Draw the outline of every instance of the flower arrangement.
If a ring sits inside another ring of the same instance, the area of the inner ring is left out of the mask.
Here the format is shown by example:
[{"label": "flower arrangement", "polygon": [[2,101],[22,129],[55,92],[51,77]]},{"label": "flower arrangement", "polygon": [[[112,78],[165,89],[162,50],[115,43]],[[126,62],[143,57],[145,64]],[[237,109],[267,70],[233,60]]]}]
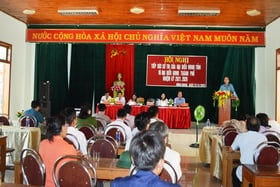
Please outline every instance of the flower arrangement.
[{"label": "flower arrangement", "polygon": [[168,106],[173,106],[174,104],[173,98],[172,100],[171,97],[168,101]]},{"label": "flower arrangement", "polygon": [[16,114],[17,117],[20,118],[24,115],[24,110],[20,110],[22,111],[18,111]]},{"label": "flower arrangement", "polygon": [[115,98],[111,98],[109,101],[110,104],[114,104],[115,102]]},{"label": "flower arrangement", "polygon": [[226,102],[226,100],[230,98],[232,96],[231,93],[232,92],[226,91],[215,91],[213,95],[213,106],[215,106],[215,102],[217,101],[218,103],[218,107],[224,106]]},{"label": "flower arrangement", "polygon": [[143,97],[139,97],[138,99],[137,97],[137,104],[142,105],[145,103],[145,99]]},{"label": "flower arrangement", "polygon": [[117,91],[115,92],[122,91],[124,90],[124,86],[118,85],[114,85],[116,86],[112,86],[111,89],[113,91]]}]

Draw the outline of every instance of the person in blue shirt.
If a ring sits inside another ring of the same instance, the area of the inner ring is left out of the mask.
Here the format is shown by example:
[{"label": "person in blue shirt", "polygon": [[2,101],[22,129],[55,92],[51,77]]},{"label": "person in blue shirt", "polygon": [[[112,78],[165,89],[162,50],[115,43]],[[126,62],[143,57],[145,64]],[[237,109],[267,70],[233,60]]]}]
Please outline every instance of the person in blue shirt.
[{"label": "person in blue shirt", "polygon": [[174,106],[180,106],[186,103],[185,98],[184,99],[182,91],[178,91],[177,97],[174,99]]},{"label": "person in blue shirt", "polygon": [[[43,116],[42,115],[39,111],[41,106],[41,103],[39,101],[33,100],[31,103],[31,109],[29,109],[24,112],[24,116],[33,116],[37,121],[37,123],[43,123],[45,121]],[[37,125],[38,127],[38,124]]]},{"label": "person in blue shirt", "polygon": [[229,91],[238,99],[237,93],[235,91],[234,86],[230,83],[228,82],[230,82],[229,77],[225,76],[227,77],[224,77],[224,84],[221,85],[219,90],[222,91]]},{"label": "person in blue shirt", "polygon": [[133,175],[121,178],[117,178],[111,182],[111,187],[170,187],[179,187],[179,184],[175,184],[169,183],[160,179],[159,175],[163,169],[165,148],[164,140],[163,139],[158,132],[154,131],[142,131],[134,136],[131,142],[129,151],[131,152],[132,161],[136,167],[137,172]]}]

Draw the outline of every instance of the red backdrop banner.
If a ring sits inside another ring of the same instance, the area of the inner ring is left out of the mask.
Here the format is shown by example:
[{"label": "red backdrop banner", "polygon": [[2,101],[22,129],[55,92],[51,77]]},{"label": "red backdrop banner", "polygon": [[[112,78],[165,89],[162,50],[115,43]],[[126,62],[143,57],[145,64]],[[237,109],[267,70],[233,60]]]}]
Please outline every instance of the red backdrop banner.
[{"label": "red backdrop banner", "polygon": [[125,94],[126,100],[131,97],[134,91],[134,45],[113,45],[110,44],[106,45],[106,79],[105,77],[106,83],[106,88],[111,94],[112,97],[113,93],[111,87],[113,86],[113,82],[117,80],[117,74],[120,73],[122,74],[122,79],[125,83]]},{"label": "red backdrop banner", "polygon": [[166,86],[171,87],[169,86],[178,87],[207,87],[207,56],[190,56],[168,55],[148,55],[147,58],[146,86]]}]

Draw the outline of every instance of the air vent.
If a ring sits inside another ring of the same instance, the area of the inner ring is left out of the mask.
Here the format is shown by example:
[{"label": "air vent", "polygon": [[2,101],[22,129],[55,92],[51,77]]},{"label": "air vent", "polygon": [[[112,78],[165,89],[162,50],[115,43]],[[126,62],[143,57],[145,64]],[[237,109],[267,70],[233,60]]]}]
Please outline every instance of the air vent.
[{"label": "air vent", "polygon": [[220,14],[220,10],[219,9],[209,10],[191,10],[183,9],[179,9],[178,11],[178,15],[183,16],[218,16]]},{"label": "air vent", "polygon": [[58,13],[62,15],[68,16],[69,14],[69,16],[74,15],[98,15],[98,10],[94,9],[82,9],[80,10],[58,10]]}]

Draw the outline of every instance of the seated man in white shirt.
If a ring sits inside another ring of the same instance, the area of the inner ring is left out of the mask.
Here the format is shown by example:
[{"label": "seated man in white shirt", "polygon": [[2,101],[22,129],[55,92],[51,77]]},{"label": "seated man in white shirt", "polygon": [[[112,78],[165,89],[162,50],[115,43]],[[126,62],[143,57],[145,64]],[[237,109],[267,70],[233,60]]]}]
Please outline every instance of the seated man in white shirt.
[{"label": "seated man in white shirt", "polygon": [[[267,141],[267,138],[262,134],[258,132],[260,127],[260,123],[258,119],[255,117],[250,117],[246,120],[246,124],[248,131],[243,133],[238,134],[234,140],[229,150],[230,151],[235,151],[239,149],[240,151],[240,160],[241,164],[254,164],[254,155],[256,151],[257,146],[261,143]],[[239,187],[241,186],[242,178],[242,165],[237,166],[239,167],[233,169],[232,174],[232,183],[234,187]]]},{"label": "seated man in white shirt", "polygon": [[115,97],[115,102],[116,104],[121,103],[123,105],[125,105],[126,101],[125,100],[125,96],[124,98],[121,91],[119,91],[116,98]]},{"label": "seated man in white shirt", "polygon": [[150,117],[150,123],[152,123],[156,121],[162,121],[162,120],[158,118],[159,108],[158,106],[151,106],[149,107],[147,112],[149,113]]},{"label": "seated man in white shirt", "polygon": [[[66,136],[75,146],[77,149],[76,141],[78,141],[80,147],[80,151],[81,151],[83,155],[87,155],[87,141],[84,134],[76,128],[75,128],[77,121],[76,112],[73,108],[69,107],[67,107],[60,113],[64,118],[65,119],[65,123],[69,125],[69,126],[67,129],[67,134],[72,134]],[[74,138],[75,136],[76,138],[76,139]]]},{"label": "seated man in white shirt", "polygon": [[127,123],[127,124],[131,129],[132,130],[133,130],[135,126],[134,123],[135,116],[133,115],[131,115],[131,111],[132,109],[130,105],[126,104],[124,107],[125,110],[127,114],[126,115],[125,123]]},{"label": "seated man in white shirt", "polygon": [[[117,119],[109,124],[108,124],[106,128],[110,127],[112,125],[118,125],[122,127],[125,131],[126,135],[126,140],[130,139],[132,136],[131,128],[124,123],[124,122],[126,118],[126,111],[122,108],[118,110],[117,115]],[[122,142],[125,143],[127,142]]]},{"label": "seated man in white shirt", "polygon": [[104,95],[104,96],[101,97],[100,103],[109,104],[111,97],[109,93],[109,91],[106,91]]},{"label": "seated man in white shirt", "polygon": [[[179,153],[171,149],[167,146],[166,146],[166,150],[164,156],[164,160],[168,161],[175,170],[177,177],[178,181],[181,178],[182,174],[180,163],[181,158]],[[164,138],[165,144],[166,145],[167,145],[168,141],[168,128],[166,124],[165,124],[161,121],[157,121],[150,124],[149,129],[150,131],[154,131],[159,132],[160,135]],[[172,174],[172,171],[168,172]]]}]

